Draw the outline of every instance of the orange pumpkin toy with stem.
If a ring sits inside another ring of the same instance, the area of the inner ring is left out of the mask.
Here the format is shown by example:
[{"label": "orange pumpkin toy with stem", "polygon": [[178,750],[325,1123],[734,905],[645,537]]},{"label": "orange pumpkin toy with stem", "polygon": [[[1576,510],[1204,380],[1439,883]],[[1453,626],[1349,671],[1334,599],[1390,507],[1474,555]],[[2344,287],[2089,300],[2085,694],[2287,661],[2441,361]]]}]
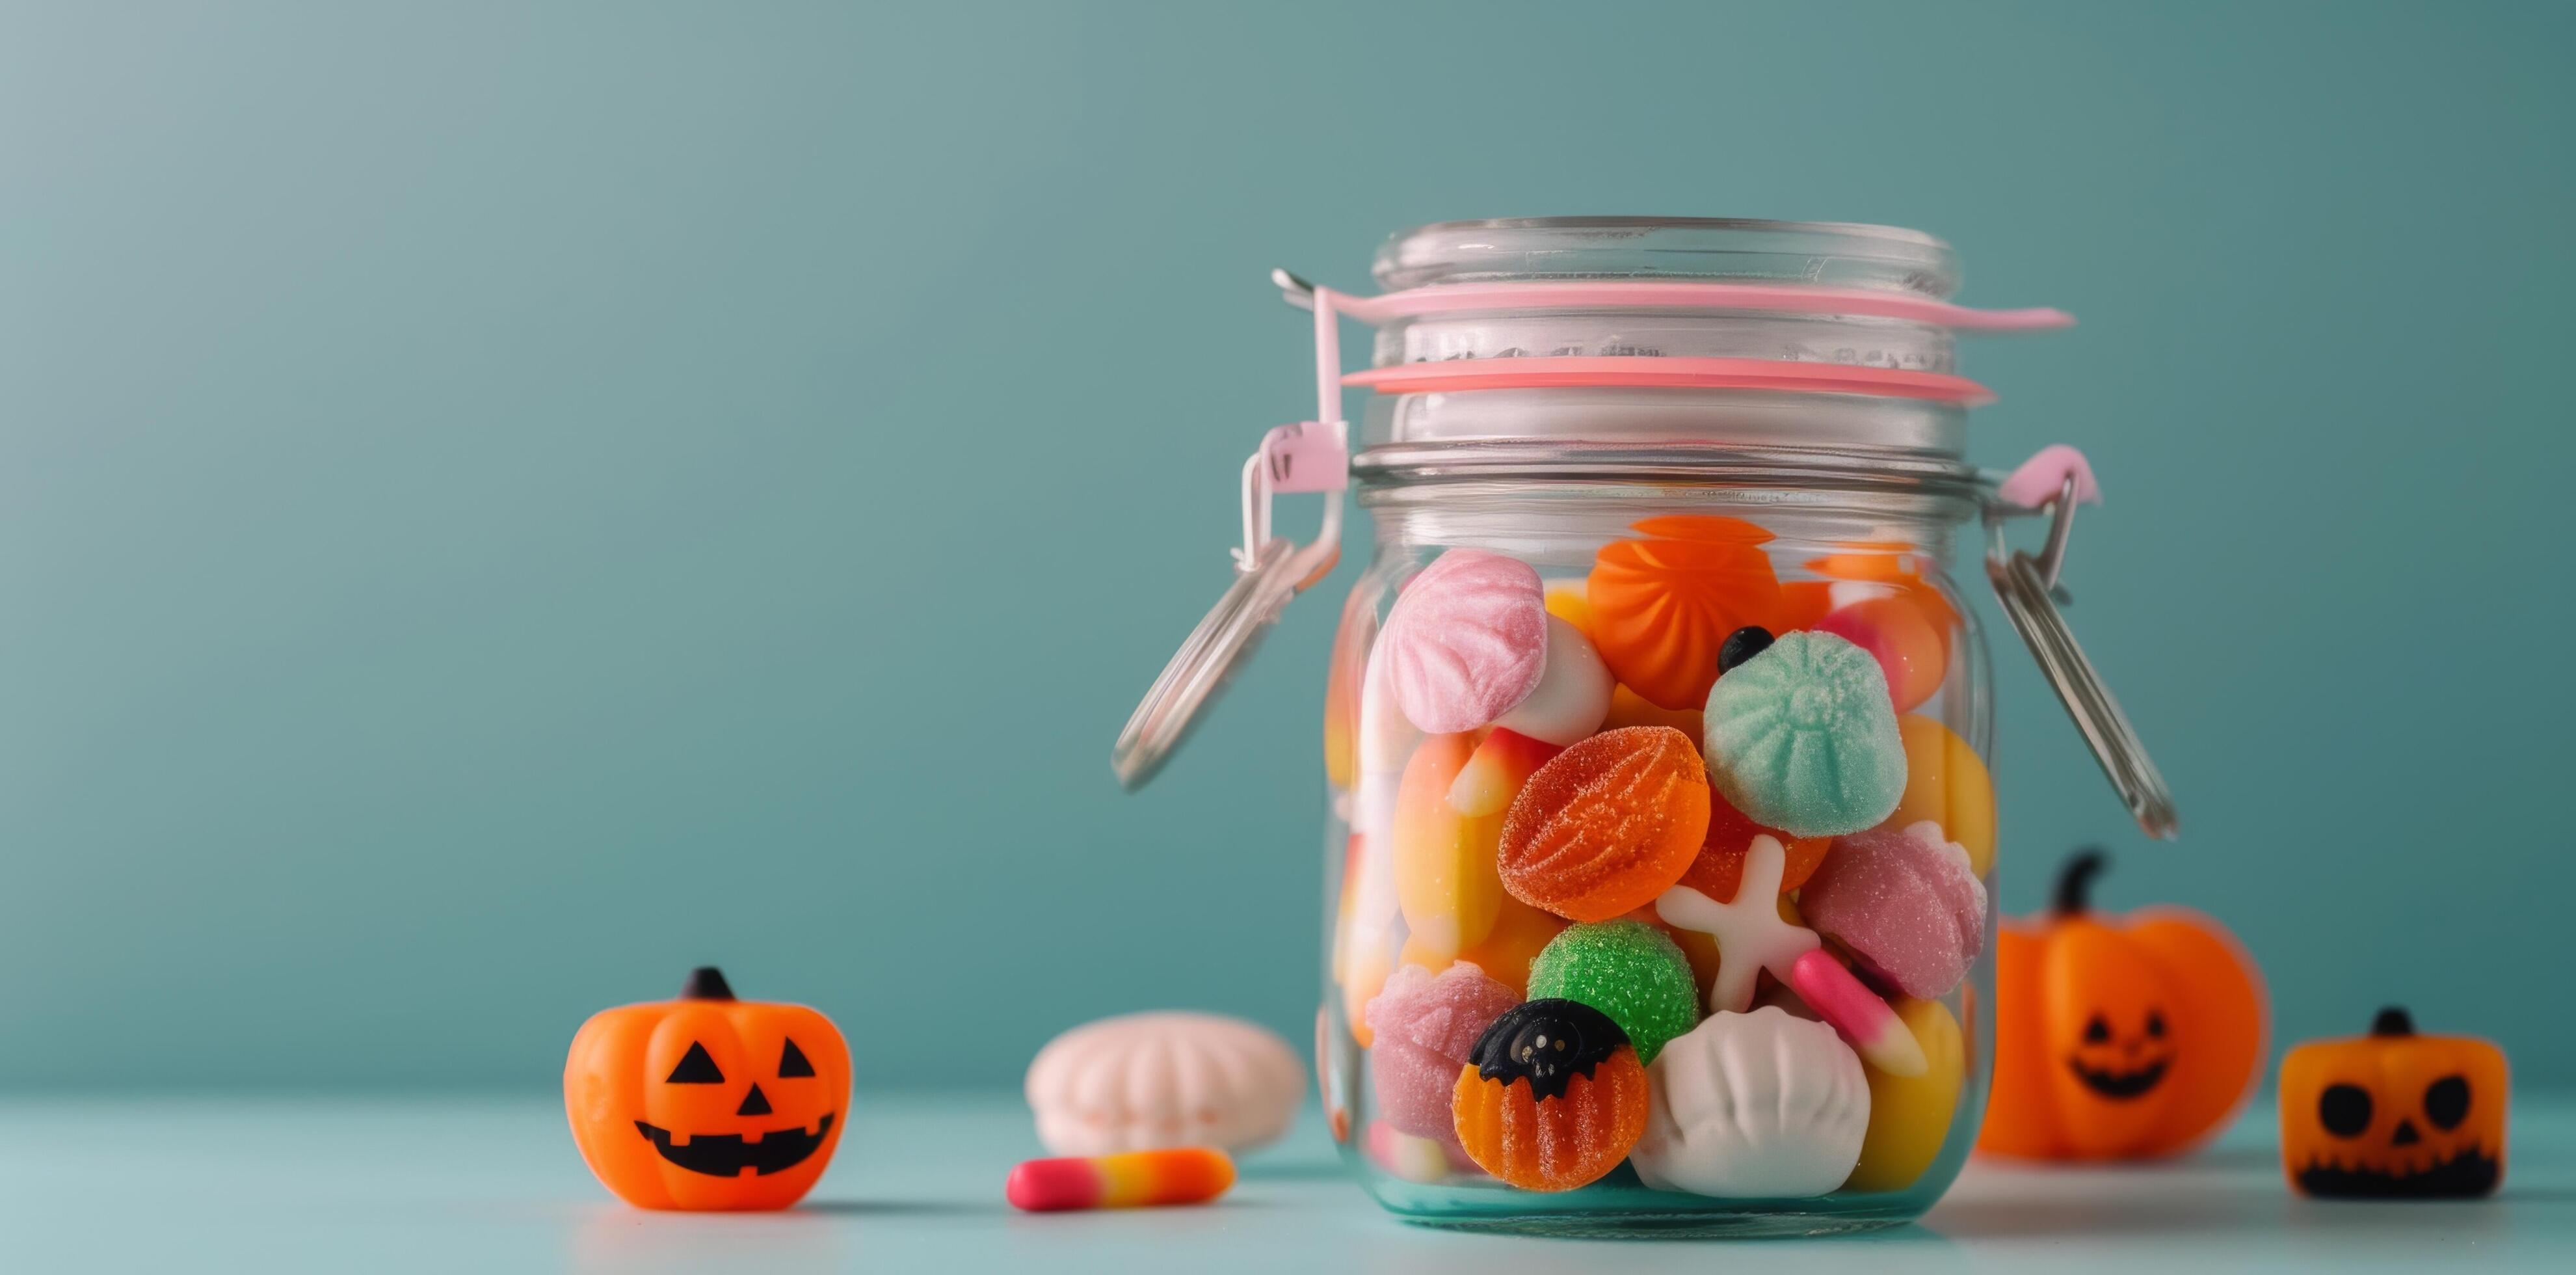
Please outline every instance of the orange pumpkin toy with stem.
[{"label": "orange pumpkin toy with stem", "polygon": [[2158,1157],[2186,1150],[2216,1132],[2251,1094],[2265,1050],[2268,1010],[2259,972],[2230,934],[2209,918],[2183,908],[2159,907],[2107,919],[2088,908],[2089,885],[2107,863],[2100,850],[2087,850],[2064,866],[2050,914],[2005,923],[1998,936],[1996,1041],[1992,1101],[1978,1141],[1979,1151],[2034,1158],[2099,1159]]},{"label": "orange pumpkin toy with stem", "polygon": [[841,1034],[820,1012],[802,1006],[737,1000],[717,969],[694,970],[678,999],[606,1009],[584,1024],[571,1046],[564,1076],[567,1113],[582,1156],[602,1183],[627,1202],[644,1208],[691,1210],[765,1210],[789,1207],[809,1191],[825,1170],[845,1123],[852,1074]]}]

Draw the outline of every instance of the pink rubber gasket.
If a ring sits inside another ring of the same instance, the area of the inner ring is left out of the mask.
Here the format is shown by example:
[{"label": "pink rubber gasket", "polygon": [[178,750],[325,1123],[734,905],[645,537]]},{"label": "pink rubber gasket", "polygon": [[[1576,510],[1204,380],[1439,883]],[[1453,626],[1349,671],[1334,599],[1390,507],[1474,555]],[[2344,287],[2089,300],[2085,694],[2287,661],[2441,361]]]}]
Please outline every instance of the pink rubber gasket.
[{"label": "pink rubber gasket", "polygon": [[1605,356],[1558,356],[1497,359],[1458,359],[1397,365],[1351,373],[1341,378],[1344,385],[1372,388],[1381,395],[1505,389],[1607,387],[1725,388],[1903,398],[1978,406],[1992,402],[1995,395],[1975,381],[1951,375],[1825,363],[1804,363],[1744,358]]},{"label": "pink rubber gasket", "polygon": [[1335,294],[1337,311],[1365,324],[1381,325],[1396,319],[1459,311],[1609,307],[1684,308],[1842,315],[1898,319],[1972,332],[2023,332],[2072,326],[2073,316],[2049,307],[1981,311],[1909,293],[1789,284],[1632,280],[1570,280],[1566,281],[1444,284],[1367,297]]}]

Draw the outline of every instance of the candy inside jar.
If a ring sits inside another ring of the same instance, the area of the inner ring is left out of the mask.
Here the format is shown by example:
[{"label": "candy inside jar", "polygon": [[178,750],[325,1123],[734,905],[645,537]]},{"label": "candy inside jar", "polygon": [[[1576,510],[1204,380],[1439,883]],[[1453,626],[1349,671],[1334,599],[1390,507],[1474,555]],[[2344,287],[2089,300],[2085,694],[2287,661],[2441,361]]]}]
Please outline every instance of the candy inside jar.
[{"label": "candy inside jar", "polygon": [[[1374,523],[1376,551],[1345,606],[1324,711],[1330,923],[1317,1059],[1331,1126],[1362,1186],[1394,1213],[1429,1224],[1560,1233],[1818,1234],[1917,1217],[1946,1189],[1974,1141],[1990,1071],[1998,830],[1987,648],[1948,571],[1959,530],[1984,517],[1987,573],[1999,600],[2142,828],[2170,836],[2174,816],[2159,777],[2057,611],[2072,513],[2098,489],[2080,454],[2058,447],[2004,480],[1965,463],[1967,410],[1992,396],[1956,372],[1954,334],[2064,326],[2056,311],[1974,311],[1950,304],[1956,258],[1929,236],[1881,227],[1612,218],[1449,223],[1397,235],[1379,255],[1380,296],[1358,297],[1274,276],[1315,319],[1317,419],[1272,430],[1246,465],[1235,584],[1157,679],[1112,756],[1130,788],[1149,780],[1294,595],[1324,578],[1338,554],[1345,484]],[[1302,546],[1271,531],[1274,497],[1324,492],[1322,530]],[[1375,368],[1343,372],[1338,331],[1346,318],[1376,327]],[[2054,519],[2041,553],[2011,549],[2004,523],[2041,512]],[[1346,387],[1375,391],[1363,422],[1342,419]]]},{"label": "candy inside jar", "polygon": [[[1969,977],[1991,924],[1988,878],[1943,820],[1990,844],[1992,796],[1981,769],[1949,774],[1909,811],[1910,746],[1900,707],[1927,725],[1944,751],[1976,700],[1966,664],[1951,683],[1949,650],[1974,643],[1941,585],[1903,562],[1871,563],[1849,546],[1775,561],[1776,535],[1746,517],[1694,514],[1647,517],[1592,550],[1593,570],[1551,597],[1539,564],[1475,546],[1446,547],[1402,582],[1371,650],[1354,718],[1396,738],[1346,747],[1399,777],[1391,809],[1373,801],[1364,769],[1352,832],[1350,872],[1393,875],[1392,916],[1343,916],[1337,993],[1373,1030],[1361,1103],[1385,1129],[1362,1148],[1403,1190],[1590,1192],[1650,1211],[1659,1196],[1745,1201],[1904,1192],[1931,1170],[1962,1110]],[[1615,725],[1609,704],[1623,690],[1672,714],[1697,710],[1699,736],[1669,724]],[[1554,931],[1542,947],[1490,943],[1508,908],[1512,931]],[[1380,943],[1383,963],[1350,951]]]}]

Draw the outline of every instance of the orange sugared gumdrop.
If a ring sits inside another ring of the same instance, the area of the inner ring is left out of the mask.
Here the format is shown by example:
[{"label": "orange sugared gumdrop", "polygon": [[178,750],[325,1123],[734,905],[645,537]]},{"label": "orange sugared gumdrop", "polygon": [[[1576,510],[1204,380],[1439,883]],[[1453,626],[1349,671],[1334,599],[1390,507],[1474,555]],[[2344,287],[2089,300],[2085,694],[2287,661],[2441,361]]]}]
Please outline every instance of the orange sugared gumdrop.
[{"label": "orange sugared gumdrop", "polygon": [[1650,902],[1675,883],[1698,855],[1711,815],[1711,786],[1697,748],[1677,729],[1650,726],[1610,730],[1580,741],[1556,756],[1529,778],[1505,815],[1496,859],[1503,887],[1516,899],[1578,921],[1604,921]]},{"label": "orange sugared gumdrop", "polygon": [[1700,852],[1678,882],[1699,891],[1714,902],[1732,902],[1740,881],[1745,858],[1755,835],[1771,835],[1785,847],[1785,868],[1779,891],[1784,895],[1802,885],[1815,871],[1832,847],[1832,837],[1794,838],[1779,830],[1763,827],[1737,809],[1723,794],[1711,789],[1711,816]]},{"label": "orange sugared gumdrop", "polygon": [[1683,710],[1701,707],[1718,673],[1717,654],[1728,634],[1748,625],[1774,625],[1782,589],[1763,545],[1773,537],[1744,520],[1711,516],[1671,516],[1647,519],[1635,525],[1647,538],[1615,541],[1599,550],[1586,586],[1591,615],[1590,637],[1618,681],[1664,709]]},{"label": "orange sugared gumdrop", "polygon": [[1601,1011],[1571,1000],[1543,999],[1513,1007],[1484,1031],[1460,1072],[1453,1097],[1455,1131],[1466,1154],[1486,1172],[1520,1189],[1544,1192],[1571,1190],[1597,1180],[1623,1161],[1644,1133],[1649,1107],[1649,1079],[1626,1035]]}]

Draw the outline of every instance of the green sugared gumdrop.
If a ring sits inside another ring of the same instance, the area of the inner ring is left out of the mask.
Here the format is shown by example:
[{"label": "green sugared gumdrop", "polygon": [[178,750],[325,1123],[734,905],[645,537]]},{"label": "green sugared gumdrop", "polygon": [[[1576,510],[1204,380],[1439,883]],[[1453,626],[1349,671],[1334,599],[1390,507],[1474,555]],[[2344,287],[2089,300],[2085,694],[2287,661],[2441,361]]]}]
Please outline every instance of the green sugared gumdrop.
[{"label": "green sugared gumdrop", "polygon": [[1699,1020],[1699,998],[1689,962],[1677,943],[1657,928],[1636,920],[1620,919],[1603,922],[1573,924],[1561,932],[1532,960],[1528,990],[1531,999],[1562,998],[1580,1002],[1604,1013],[1627,1033],[1642,1064],[1651,1061],[1666,1042],[1691,1030]]},{"label": "green sugared gumdrop", "polygon": [[1854,643],[1828,632],[1802,631],[1784,635],[1766,649],[1722,675],[1711,690],[1705,713],[1705,754],[1714,783],[1733,805],[1757,823],[1801,837],[1836,836],[1876,826],[1894,811],[1904,792],[1907,764],[1888,685],[1876,659]]}]

